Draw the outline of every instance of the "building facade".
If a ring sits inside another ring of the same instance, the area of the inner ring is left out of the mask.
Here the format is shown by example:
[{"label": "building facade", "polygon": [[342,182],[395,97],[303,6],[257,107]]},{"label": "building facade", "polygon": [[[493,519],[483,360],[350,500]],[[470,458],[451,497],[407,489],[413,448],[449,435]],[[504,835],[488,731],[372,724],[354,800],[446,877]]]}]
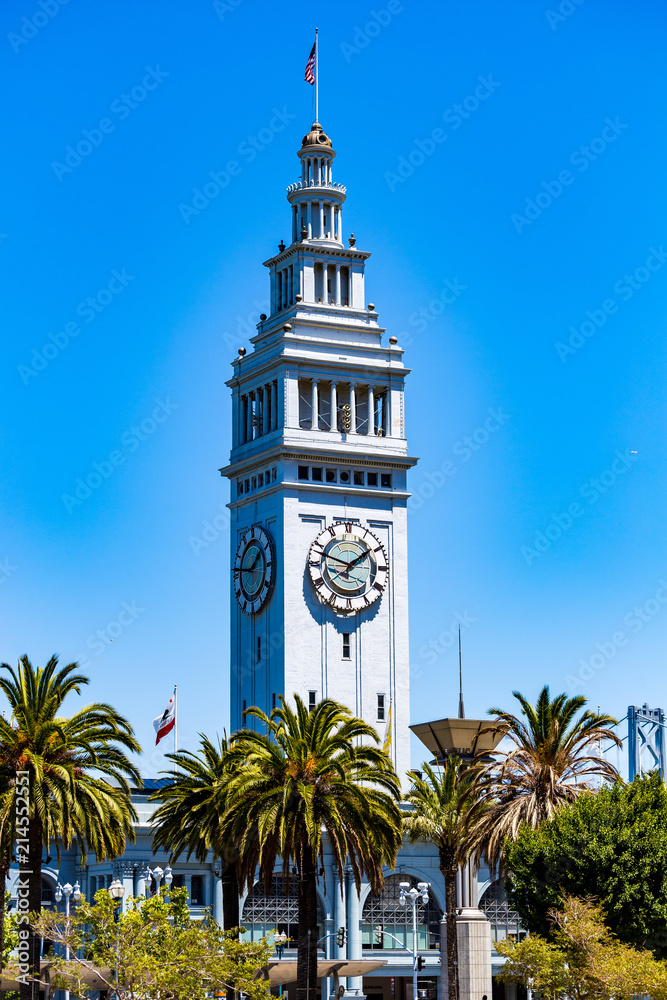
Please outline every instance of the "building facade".
[{"label": "building facade", "polygon": [[[365,267],[370,254],[357,248],[352,234],[344,246],[342,216],[346,189],[333,180],[334,151],[328,134],[315,122],[299,148],[300,178],[287,189],[291,241],[265,262],[270,282],[270,314],[261,316],[249,351],[240,349],[230,381],[233,417],[230,462],[221,472],[230,480],[231,542],[231,730],[240,728],[250,705],[270,712],[279,697],[299,696],[310,706],[326,696],[341,702],[377,729],[402,778],[410,767],[407,554],[407,472],[416,461],[409,456],[405,428],[405,369],[401,347],[380,327],[375,306],[366,300]],[[336,959],[383,958],[388,963],[376,975],[347,981],[347,994],[379,1000],[412,1000],[412,908],[400,904],[399,882],[428,882],[430,901],[419,906],[418,947],[426,962],[420,979],[427,999],[446,996],[444,886],[435,849],[426,843],[404,846],[380,896],[373,896],[366,883],[358,897],[348,871],[341,882],[328,855],[318,890],[321,957]],[[487,872],[464,870],[459,879],[460,1000],[491,1000],[491,971],[501,960],[491,949],[491,941],[522,934],[501,887]],[[150,821],[156,805],[147,801],[161,781],[149,780],[132,794],[139,817],[136,840],[119,860],[85,864],[74,849],[63,853],[59,869],[45,859],[43,905],[53,905],[56,884],[77,881],[88,898],[120,877],[127,897],[151,894],[159,885],[146,869],[165,868],[169,857],[153,850]],[[297,899],[277,877],[268,895],[258,884],[241,902],[241,920],[250,939],[278,930],[296,938]],[[179,861],[173,864],[174,884],[186,886],[195,916],[208,909],[222,923],[222,887],[214,857],[204,864]],[[330,1000],[332,981],[322,983],[322,1000]],[[345,929],[345,945],[337,944],[337,930]],[[494,986],[493,1000],[506,994]]]}]

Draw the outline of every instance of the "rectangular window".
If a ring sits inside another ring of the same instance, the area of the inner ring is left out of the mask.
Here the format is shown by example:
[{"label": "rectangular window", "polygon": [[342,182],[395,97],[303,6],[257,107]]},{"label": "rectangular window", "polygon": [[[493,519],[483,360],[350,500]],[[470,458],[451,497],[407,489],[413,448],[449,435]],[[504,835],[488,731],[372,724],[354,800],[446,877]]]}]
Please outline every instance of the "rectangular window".
[{"label": "rectangular window", "polygon": [[377,721],[381,722],[385,722],[385,695],[378,692],[377,697]]},{"label": "rectangular window", "polygon": [[364,486],[364,475],[363,471],[354,471],[353,475],[354,477],[354,485],[359,486]]},{"label": "rectangular window", "polygon": [[204,906],[203,887],[203,877],[200,875],[192,875],[191,882],[190,904],[196,906]]},{"label": "rectangular window", "polygon": [[274,691],[272,694],[272,709],[275,709],[276,707],[276,694]]},{"label": "rectangular window", "polygon": [[252,490],[255,490],[257,487],[257,477],[253,475],[251,482]]},{"label": "rectangular window", "polygon": [[173,874],[172,888],[184,888],[184,874]]},{"label": "rectangular window", "polygon": [[381,488],[391,489],[392,485],[392,478],[391,474],[383,473],[381,475]]},{"label": "rectangular window", "polygon": [[245,493],[248,493],[250,490],[250,481],[251,480],[247,479],[245,481]]},{"label": "rectangular window", "polygon": [[264,475],[265,474],[261,473],[258,476],[258,488],[262,488],[264,484]]},{"label": "rectangular window", "polygon": [[367,475],[367,486],[377,486],[378,482],[378,477],[376,472],[368,472]]},{"label": "rectangular window", "polygon": [[246,712],[247,704],[246,699],[243,699],[242,706],[242,710],[244,714]]},{"label": "rectangular window", "polygon": [[343,638],[343,651],[342,655],[344,659],[350,659],[350,633],[343,633],[342,640]]},{"label": "rectangular window", "polygon": [[327,468],[325,474],[326,482],[332,483],[337,481],[337,473],[336,469]]},{"label": "rectangular window", "polygon": [[257,637],[256,661],[258,664],[261,660],[261,637]]},{"label": "rectangular window", "polygon": [[304,466],[300,465],[298,468],[298,480],[309,480],[309,470],[308,466]]},{"label": "rectangular window", "polygon": [[350,479],[350,472],[346,470],[340,471],[340,481],[345,484],[349,483]]},{"label": "rectangular window", "polygon": [[312,481],[318,482],[322,482],[323,477],[322,472],[322,467],[311,467],[311,477]]},{"label": "rectangular window", "polygon": [[243,482],[244,481],[240,480],[237,483],[237,493],[239,496],[243,494]]},{"label": "rectangular window", "polygon": [[316,705],[317,695],[317,691],[309,691],[309,711],[313,711]]},{"label": "rectangular window", "polygon": [[277,477],[277,467],[273,467],[272,470],[272,481],[276,481]]}]

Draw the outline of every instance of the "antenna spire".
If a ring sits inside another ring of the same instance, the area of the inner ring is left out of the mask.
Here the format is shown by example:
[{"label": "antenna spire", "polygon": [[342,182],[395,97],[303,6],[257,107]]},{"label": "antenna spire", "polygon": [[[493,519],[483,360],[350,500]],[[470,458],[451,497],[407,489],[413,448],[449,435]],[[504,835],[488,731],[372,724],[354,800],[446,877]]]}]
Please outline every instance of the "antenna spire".
[{"label": "antenna spire", "polygon": [[319,123],[319,56],[318,33],[318,29],[316,26],[315,51],[315,120]]},{"label": "antenna spire", "polygon": [[458,719],[465,719],[465,714],[463,698],[462,677],[462,668],[461,645],[461,629],[459,624],[458,633],[458,642],[459,664],[459,698]]}]

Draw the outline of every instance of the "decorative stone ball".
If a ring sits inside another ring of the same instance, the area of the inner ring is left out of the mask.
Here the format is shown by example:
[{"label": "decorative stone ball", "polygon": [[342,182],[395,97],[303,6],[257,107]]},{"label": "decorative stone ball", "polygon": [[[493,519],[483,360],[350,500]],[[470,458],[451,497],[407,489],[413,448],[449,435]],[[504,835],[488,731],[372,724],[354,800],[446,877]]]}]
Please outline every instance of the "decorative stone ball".
[{"label": "decorative stone ball", "polygon": [[283,330],[286,332],[290,332],[292,329],[292,325],[288,323],[286,323],[285,325],[284,323]]},{"label": "decorative stone ball", "polygon": [[368,309],[368,311],[374,311],[375,307],[373,303],[369,303],[367,307]]},{"label": "decorative stone ball", "polygon": [[393,346],[395,346],[398,342],[397,338],[395,336],[391,336],[389,339],[389,343]]},{"label": "decorative stone ball", "polygon": [[267,315],[265,313],[261,313],[263,314],[260,314],[260,319],[261,321],[265,321],[267,319]]},{"label": "decorative stone ball", "polygon": [[242,347],[238,348],[238,353],[240,357],[244,357],[246,354],[246,348]]},{"label": "decorative stone ball", "polygon": [[300,302],[302,301],[302,297],[300,294],[296,294],[295,296],[295,300],[296,302]]}]

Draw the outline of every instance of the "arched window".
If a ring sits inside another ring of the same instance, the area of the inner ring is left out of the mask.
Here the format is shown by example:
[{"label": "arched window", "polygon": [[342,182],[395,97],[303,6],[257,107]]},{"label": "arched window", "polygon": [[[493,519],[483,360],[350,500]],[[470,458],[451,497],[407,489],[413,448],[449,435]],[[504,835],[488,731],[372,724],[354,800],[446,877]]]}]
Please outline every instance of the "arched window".
[{"label": "arched window", "polygon": [[53,903],[54,896],[53,892],[53,888],[50,882],[43,878],[41,879],[41,899],[43,904],[46,903],[50,904]]},{"label": "arched window", "polygon": [[[298,884],[296,876],[290,879],[288,890],[285,891],[283,874],[273,875],[268,894],[264,894],[264,882],[255,883],[244,904],[240,922],[246,931],[242,936],[242,940],[255,941],[271,931],[282,931],[292,940],[288,943],[287,948],[296,947],[298,935]],[[321,902],[318,895],[318,939],[324,935],[324,915]]]},{"label": "arched window", "polygon": [[501,941],[507,939],[513,941],[522,940],[527,934],[521,926],[518,913],[511,908],[505,889],[505,884],[503,880],[497,880],[486,889],[479,903],[480,908],[485,914],[491,925],[491,936],[493,941]]},{"label": "arched window", "polygon": [[[409,875],[397,874],[386,878],[383,892],[378,895],[369,894],[364,903],[362,914],[362,939],[364,948],[391,950],[399,948],[403,945],[412,950],[412,904],[408,897],[404,906],[400,901],[400,882],[409,882],[411,887],[416,886],[419,880]],[[440,928],[441,910],[429,886],[429,901],[426,905],[420,899],[417,906],[418,940],[417,946],[419,950],[438,949],[440,945]]]}]

